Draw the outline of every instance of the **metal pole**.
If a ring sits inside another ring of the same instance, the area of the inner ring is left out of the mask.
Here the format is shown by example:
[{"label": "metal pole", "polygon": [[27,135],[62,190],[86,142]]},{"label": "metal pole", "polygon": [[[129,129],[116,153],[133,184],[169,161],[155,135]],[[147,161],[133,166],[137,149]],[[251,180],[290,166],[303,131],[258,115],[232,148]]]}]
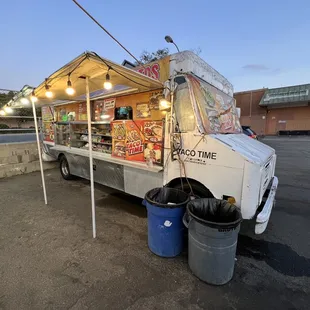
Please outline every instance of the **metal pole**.
[{"label": "metal pole", "polygon": [[174,105],[174,76],[173,79],[173,83],[171,80],[170,87],[170,96],[171,108],[170,113],[171,117],[170,122],[170,135],[174,134],[175,128],[173,128],[174,123],[173,121]]},{"label": "metal pole", "polygon": [[175,46],[178,52],[180,52],[180,51],[177,45],[173,42],[172,42]]},{"label": "metal pole", "polygon": [[90,78],[86,77],[86,91],[87,111],[88,129],[88,133],[89,153],[90,175],[91,191],[91,196],[92,216],[92,222],[93,238],[96,238],[96,230],[95,209],[94,188],[93,166],[93,164],[92,145],[91,124],[91,111],[90,104],[89,83],[89,79]]},{"label": "metal pole", "polygon": [[41,172],[41,176],[43,189],[45,204],[47,204],[47,199],[45,183],[43,167],[41,149],[40,142],[40,138],[39,133],[37,119],[35,105],[33,100],[31,100],[32,104],[34,121],[35,125],[35,127],[37,143],[39,158],[40,168]]}]

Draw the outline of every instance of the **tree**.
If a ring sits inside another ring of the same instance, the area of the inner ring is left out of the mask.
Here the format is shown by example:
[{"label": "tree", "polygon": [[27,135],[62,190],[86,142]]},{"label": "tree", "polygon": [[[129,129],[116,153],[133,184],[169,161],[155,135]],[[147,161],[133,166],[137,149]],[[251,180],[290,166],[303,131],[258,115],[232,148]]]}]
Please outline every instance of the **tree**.
[{"label": "tree", "polygon": [[12,91],[8,91],[10,92],[1,92],[0,95],[0,108],[1,108],[14,97],[15,93]]},{"label": "tree", "polygon": [[[143,51],[139,58],[139,59],[142,64],[146,64],[163,58],[169,55],[169,49],[167,48],[163,48],[165,49],[159,49],[155,52],[153,52],[151,53],[145,50],[146,51]],[[140,64],[136,62],[135,64],[138,65]]]}]

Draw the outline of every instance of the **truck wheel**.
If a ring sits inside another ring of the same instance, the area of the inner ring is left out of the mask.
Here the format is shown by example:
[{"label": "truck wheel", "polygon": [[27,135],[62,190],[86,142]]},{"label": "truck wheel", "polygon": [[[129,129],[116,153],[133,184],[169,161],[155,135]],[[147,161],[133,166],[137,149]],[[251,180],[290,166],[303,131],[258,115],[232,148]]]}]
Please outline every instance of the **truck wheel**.
[{"label": "truck wheel", "polygon": [[62,177],[66,180],[71,180],[75,177],[72,175],[71,175],[68,162],[65,156],[63,155],[60,159],[60,170]]},{"label": "truck wheel", "polygon": [[[206,188],[203,186],[199,184],[195,183],[192,183],[190,184],[194,195],[193,196],[192,198],[214,198],[213,194]],[[174,188],[181,190],[182,190],[190,195],[191,191],[189,184],[185,181],[184,183],[183,181],[183,189],[182,186],[180,183],[175,185]]]}]

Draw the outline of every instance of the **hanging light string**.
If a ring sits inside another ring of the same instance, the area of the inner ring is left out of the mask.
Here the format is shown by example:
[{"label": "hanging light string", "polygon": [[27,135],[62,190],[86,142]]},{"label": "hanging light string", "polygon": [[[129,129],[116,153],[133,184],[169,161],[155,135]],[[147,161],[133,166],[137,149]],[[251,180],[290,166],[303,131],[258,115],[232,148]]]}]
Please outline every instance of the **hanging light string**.
[{"label": "hanging light string", "polygon": [[[73,62],[71,66],[74,66],[70,71],[65,73],[61,72],[56,75],[57,76],[52,77],[52,75],[45,79],[46,83],[48,81],[49,86],[52,87],[56,82],[59,79],[72,74],[85,60],[89,58],[88,54],[86,53],[83,54],[85,55],[74,67],[75,62],[74,64]],[[60,70],[65,67],[64,65]],[[41,87],[43,87],[42,85]]]},{"label": "hanging light string", "polygon": [[150,86],[145,85],[134,80],[123,74],[114,68],[105,61],[102,57],[97,54],[98,53],[93,52],[94,55],[100,60],[111,70],[112,70],[121,76],[134,83],[141,86],[148,88]]},{"label": "hanging light string", "polygon": [[[82,63],[86,60],[89,59],[90,53],[85,53],[85,57],[82,58],[70,71],[65,73],[61,72],[55,76],[53,77],[51,76],[45,79],[45,84],[44,86],[42,85],[41,87],[46,87],[47,84],[49,88],[53,88],[52,87],[57,81],[57,80],[70,75],[78,68],[79,68]],[[143,87],[148,88],[149,86],[136,81],[132,79],[120,72],[108,63],[100,56],[96,53],[94,52],[90,52],[103,63],[105,64],[105,65],[108,69],[108,71],[112,70],[113,71],[119,75],[134,83]],[[73,63],[72,66],[74,65]]]},{"label": "hanging light string", "polygon": [[104,31],[122,48],[133,58],[135,59],[135,60],[138,64],[143,66],[143,65],[133,54],[118,41],[112,34],[99,23],[96,19],[81,6],[76,0],[72,0],[86,15],[90,18]]},{"label": "hanging light string", "polygon": [[67,84],[66,93],[70,96],[74,95],[75,93],[75,91],[73,87],[72,88],[72,83],[70,78],[71,74],[70,72],[68,75],[68,79]]}]

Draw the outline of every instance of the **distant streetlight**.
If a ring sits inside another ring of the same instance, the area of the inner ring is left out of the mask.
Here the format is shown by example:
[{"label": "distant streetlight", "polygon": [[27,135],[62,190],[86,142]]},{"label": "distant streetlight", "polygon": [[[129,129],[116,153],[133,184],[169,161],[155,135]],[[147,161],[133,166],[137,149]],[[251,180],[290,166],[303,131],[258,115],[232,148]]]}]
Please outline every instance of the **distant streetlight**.
[{"label": "distant streetlight", "polygon": [[174,44],[178,52],[180,52],[179,48],[178,47],[173,40],[171,36],[167,35],[166,34],[165,39],[167,43],[171,43]]}]

